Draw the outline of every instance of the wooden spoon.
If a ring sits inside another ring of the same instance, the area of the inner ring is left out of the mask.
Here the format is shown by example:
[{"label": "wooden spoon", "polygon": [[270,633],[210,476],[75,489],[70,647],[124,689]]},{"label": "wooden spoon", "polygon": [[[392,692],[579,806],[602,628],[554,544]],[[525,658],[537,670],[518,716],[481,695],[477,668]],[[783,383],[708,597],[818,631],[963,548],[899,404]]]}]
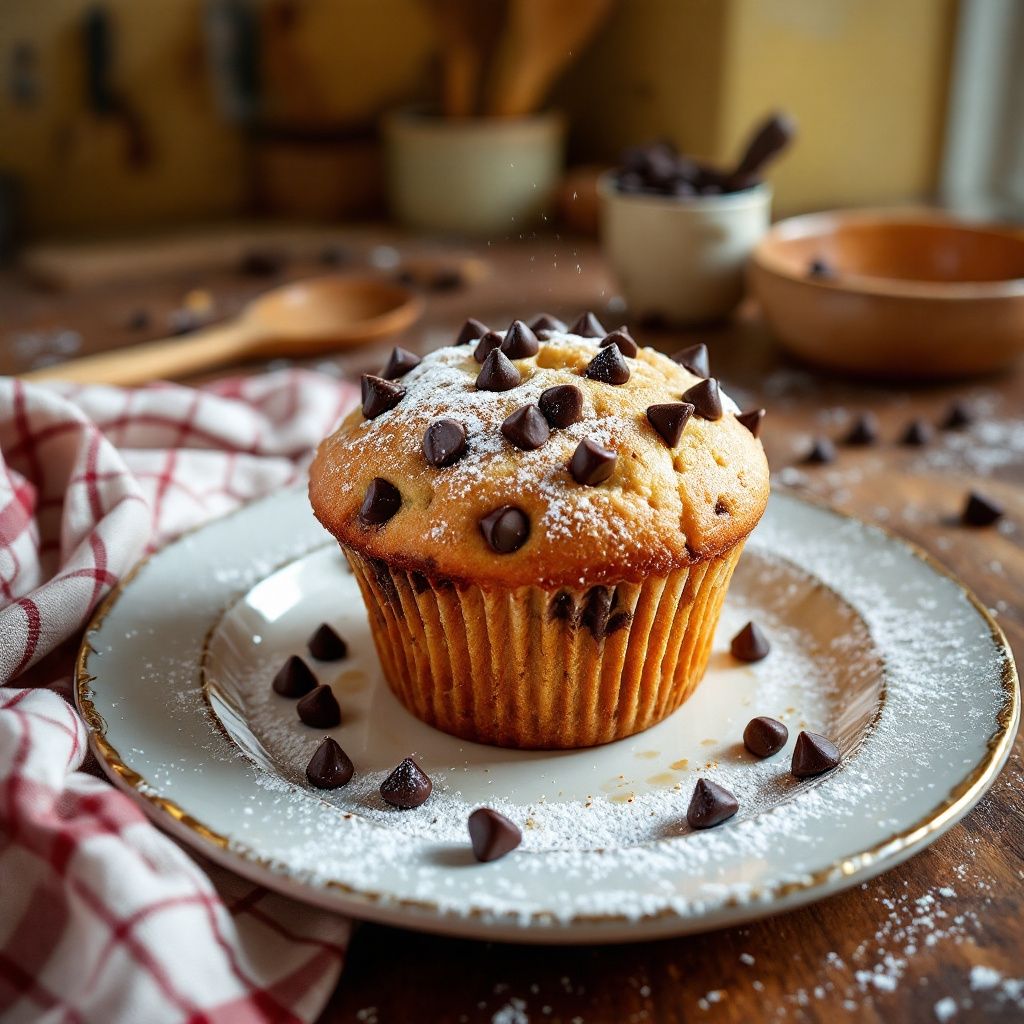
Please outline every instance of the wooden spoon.
[{"label": "wooden spoon", "polygon": [[478,111],[481,71],[503,17],[503,4],[497,0],[426,0],[433,14],[441,48],[442,70],[442,110],[446,117],[463,118],[475,115]]},{"label": "wooden spoon", "polygon": [[499,116],[525,116],[540,107],[554,81],[577,55],[605,17],[611,5],[611,0],[510,0],[508,28],[499,48],[490,101],[490,112]]},{"label": "wooden spoon", "polygon": [[390,336],[408,328],[422,313],[422,300],[398,285],[373,278],[332,275],[288,283],[267,292],[250,302],[235,319],[187,335],[92,355],[25,374],[24,379],[34,381],[59,380],[117,385],[134,385],[153,380],[189,375],[249,359],[308,356],[349,348]]}]

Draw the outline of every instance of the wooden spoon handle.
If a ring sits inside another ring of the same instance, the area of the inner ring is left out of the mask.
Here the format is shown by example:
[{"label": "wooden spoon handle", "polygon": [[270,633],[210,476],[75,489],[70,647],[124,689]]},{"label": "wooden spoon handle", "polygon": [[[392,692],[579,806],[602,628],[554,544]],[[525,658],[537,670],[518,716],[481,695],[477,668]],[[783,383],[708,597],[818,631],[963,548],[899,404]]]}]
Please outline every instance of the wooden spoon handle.
[{"label": "wooden spoon handle", "polygon": [[155,380],[183,376],[221,366],[243,356],[251,337],[251,330],[239,322],[228,322],[187,336],[164,339],[126,348],[112,350],[54,365],[22,375],[23,379],[34,382],[60,380],[84,384],[136,385]]},{"label": "wooden spoon handle", "polygon": [[735,169],[729,177],[728,187],[734,189],[748,186],[757,180],[765,166],[788,146],[796,135],[796,126],[794,121],[785,113],[774,113],[757,127],[749,140],[741,158]]}]

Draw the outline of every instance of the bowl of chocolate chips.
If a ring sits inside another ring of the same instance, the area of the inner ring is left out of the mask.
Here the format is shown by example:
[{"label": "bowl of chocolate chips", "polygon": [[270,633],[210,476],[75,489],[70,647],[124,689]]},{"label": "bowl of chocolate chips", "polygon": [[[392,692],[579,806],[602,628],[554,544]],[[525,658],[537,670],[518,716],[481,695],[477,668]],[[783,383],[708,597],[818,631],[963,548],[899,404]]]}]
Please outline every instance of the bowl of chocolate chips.
[{"label": "bowl of chocolate chips", "polygon": [[633,316],[673,324],[708,322],[728,316],[743,297],[745,266],[750,253],[769,226],[772,191],[762,177],[765,166],[787,146],[796,132],[791,120],[783,114],[774,114],[759,125],[750,138],[739,161],[731,168],[716,166],[680,153],[670,141],[660,141],[630,148],[623,153],[618,167],[604,175],[599,182],[602,246]]}]

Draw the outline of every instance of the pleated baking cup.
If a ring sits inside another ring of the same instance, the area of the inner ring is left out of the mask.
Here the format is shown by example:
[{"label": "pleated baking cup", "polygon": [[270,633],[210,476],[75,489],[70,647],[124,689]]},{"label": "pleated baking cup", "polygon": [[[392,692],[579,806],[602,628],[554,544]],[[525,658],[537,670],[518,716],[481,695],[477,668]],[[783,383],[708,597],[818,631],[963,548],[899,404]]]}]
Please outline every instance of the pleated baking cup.
[{"label": "pleated baking cup", "polygon": [[677,709],[694,691],[704,673],[725,594],[743,547],[742,541],[716,557],[640,583],[548,590],[535,586],[495,589],[428,578],[419,572],[408,572],[342,547],[363,593],[378,654],[391,689],[412,714],[440,730],[474,742],[524,749],[586,748],[626,737],[652,726]]}]

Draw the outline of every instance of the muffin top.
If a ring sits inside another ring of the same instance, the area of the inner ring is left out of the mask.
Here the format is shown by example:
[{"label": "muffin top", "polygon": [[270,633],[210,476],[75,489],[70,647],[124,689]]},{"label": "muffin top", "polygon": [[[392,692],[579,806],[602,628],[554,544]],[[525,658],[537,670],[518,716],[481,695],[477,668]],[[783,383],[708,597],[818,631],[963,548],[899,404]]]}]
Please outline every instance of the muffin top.
[{"label": "muffin top", "polygon": [[762,410],[743,415],[708,374],[706,351],[702,345],[670,358],[650,348],[639,348],[625,330],[609,333],[588,313],[569,330],[548,316],[495,333],[476,321],[468,321],[455,344],[419,358],[398,348],[380,376],[363,377],[363,401],[320,446],[310,472],[310,499],[317,518],[342,544],[396,567],[436,578],[506,587],[533,584],[547,588],[639,581],[714,556],[746,537],[762,515],[768,498],[768,466],[758,435]]}]

